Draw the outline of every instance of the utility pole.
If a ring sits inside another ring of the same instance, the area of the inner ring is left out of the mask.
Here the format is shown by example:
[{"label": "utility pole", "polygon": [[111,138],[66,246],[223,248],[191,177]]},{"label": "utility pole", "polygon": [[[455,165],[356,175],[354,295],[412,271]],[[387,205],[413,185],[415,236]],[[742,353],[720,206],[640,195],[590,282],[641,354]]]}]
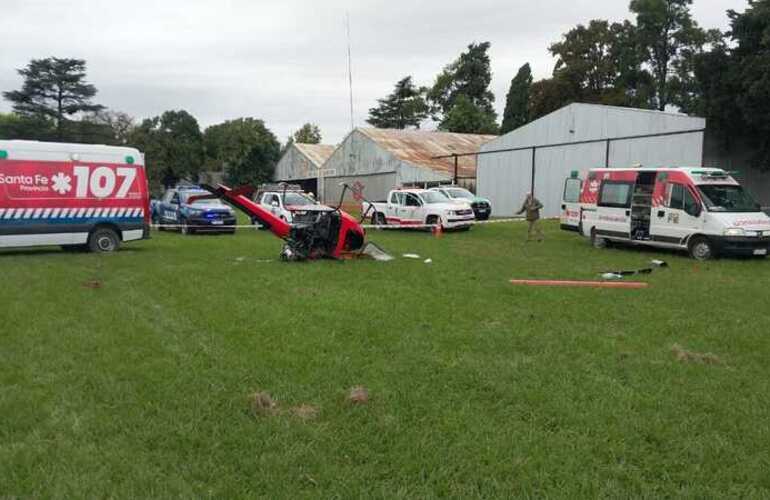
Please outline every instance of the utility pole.
[{"label": "utility pole", "polygon": [[348,69],[349,91],[350,117],[350,122],[351,132],[354,128],[354,119],[353,96],[352,64],[351,42],[350,29],[350,21],[349,14],[350,13],[346,12],[346,24],[347,38],[348,46],[347,44],[348,58]]}]

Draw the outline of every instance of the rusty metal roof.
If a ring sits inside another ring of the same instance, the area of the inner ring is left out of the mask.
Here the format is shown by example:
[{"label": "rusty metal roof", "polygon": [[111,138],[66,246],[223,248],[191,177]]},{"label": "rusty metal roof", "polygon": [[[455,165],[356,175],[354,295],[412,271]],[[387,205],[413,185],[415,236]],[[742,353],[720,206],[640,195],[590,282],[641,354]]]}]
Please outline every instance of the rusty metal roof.
[{"label": "rusty metal roof", "polygon": [[337,147],[333,145],[316,144],[294,143],[294,146],[313,163],[316,168],[321,168],[322,166],[332,154]]},{"label": "rusty metal roof", "polygon": [[[453,175],[454,169],[454,158],[434,159],[434,157],[478,152],[481,145],[498,137],[493,135],[464,134],[432,131],[359,128],[360,132],[401,160],[419,167],[423,167]],[[458,176],[463,177],[476,177],[477,156],[458,157]]]}]

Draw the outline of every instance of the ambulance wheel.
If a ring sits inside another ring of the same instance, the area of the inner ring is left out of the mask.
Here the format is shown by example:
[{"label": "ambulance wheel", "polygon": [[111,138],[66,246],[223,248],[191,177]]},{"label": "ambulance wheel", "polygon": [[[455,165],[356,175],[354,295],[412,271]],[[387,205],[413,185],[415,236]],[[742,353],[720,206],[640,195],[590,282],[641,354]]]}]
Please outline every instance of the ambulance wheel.
[{"label": "ambulance wheel", "polygon": [[105,253],[117,251],[120,246],[120,239],[117,233],[112,228],[101,227],[103,228],[98,228],[91,233],[88,242],[88,247],[91,252],[100,253]]},{"label": "ambulance wheel", "polygon": [[696,236],[691,239],[689,243],[688,248],[691,257],[697,260],[702,261],[710,260],[715,257],[715,251],[713,245],[707,238],[700,236]]},{"label": "ambulance wheel", "polygon": [[597,235],[595,227],[591,231],[591,243],[594,248],[602,249],[608,247],[608,240],[604,238]]}]

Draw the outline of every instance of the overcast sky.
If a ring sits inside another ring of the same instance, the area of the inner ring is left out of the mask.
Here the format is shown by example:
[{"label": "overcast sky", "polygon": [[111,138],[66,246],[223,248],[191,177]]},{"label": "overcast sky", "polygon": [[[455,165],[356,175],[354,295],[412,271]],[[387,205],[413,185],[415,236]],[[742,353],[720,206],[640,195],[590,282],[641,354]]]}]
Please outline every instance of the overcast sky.
[{"label": "overcast sky", "polygon": [[[185,109],[194,115],[203,127],[228,119],[251,116],[263,119],[283,142],[291,131],[308,121],[319,123],[326,143],[337,143],[350,129],[347,75],[347,46],[344,15],[349,12],[351,28],[355,125],[364,125],[368,109],[389,92],[400,77],[412,74],[418,84],[430,85],[436,74],[472,41],[490,41],[494,90],[497,110],[501,115],[509,83],[519,66],[530,61],[536,78],[548,77],[554,66],[546,47],[575,25],[596,18],[619,20],[628,17],[627,0],[474,0],[470,1],[370,0],[204,0],[2,0],[2,42],[0,46],[0,90],[18,89],[22,81],[15,71],[31,59],[52,56],[87,59],[89,81],[98,87],[97,102],[140,119],[171,109]],[[746,0],[694,0],[693,13],[703,28],[727,28],[726,9],[745,10]],[[0,100],[0,111],[10,111],[9,103]]]}]

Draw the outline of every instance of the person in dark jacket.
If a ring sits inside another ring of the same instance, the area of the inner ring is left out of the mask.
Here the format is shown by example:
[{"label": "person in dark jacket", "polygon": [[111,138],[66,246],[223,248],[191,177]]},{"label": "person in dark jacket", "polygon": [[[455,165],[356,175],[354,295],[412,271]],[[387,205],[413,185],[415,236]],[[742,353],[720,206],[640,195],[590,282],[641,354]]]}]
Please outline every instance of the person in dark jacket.
[{"label": "person in dark jacket", "polygon": [[543,241],[544,236],[539,223],[540,215],[540,211],[543,207],[542,203],[529,192],[521,208],[517,213],[518,214],[526,213],[526,219],[528,222],[528,228],[527,241],[531,241],[535,233],[538,241]]}]

